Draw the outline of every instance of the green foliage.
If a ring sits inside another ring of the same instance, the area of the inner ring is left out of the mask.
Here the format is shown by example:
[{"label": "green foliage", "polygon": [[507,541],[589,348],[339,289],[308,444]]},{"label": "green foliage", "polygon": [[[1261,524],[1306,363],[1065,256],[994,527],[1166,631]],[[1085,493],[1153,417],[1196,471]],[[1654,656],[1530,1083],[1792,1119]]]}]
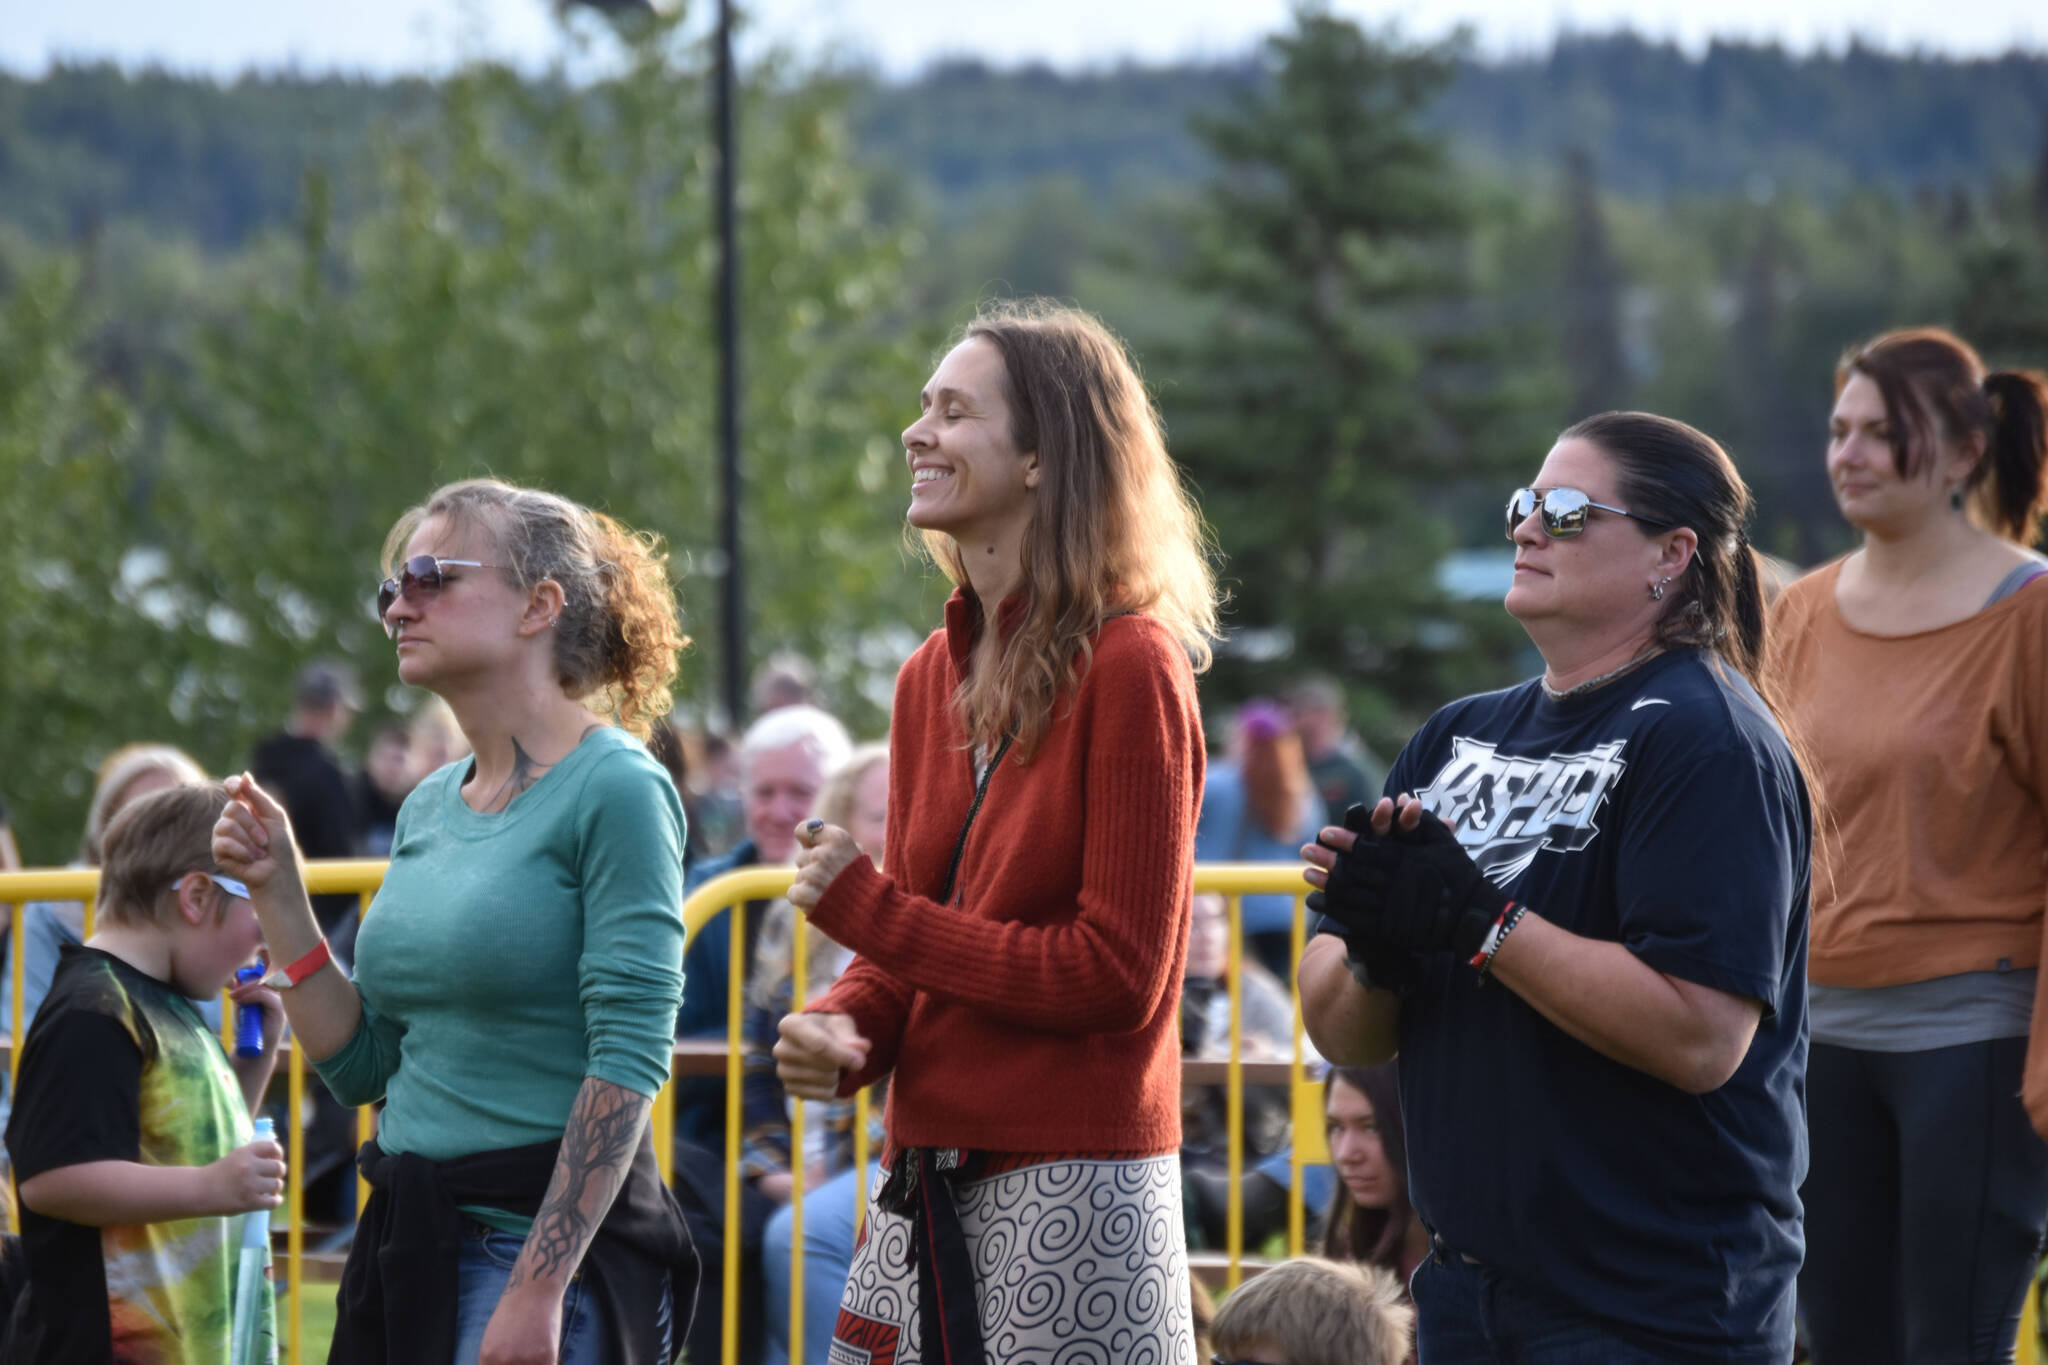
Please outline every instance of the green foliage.
[{"label": "green foliage", "polygon": [[[677,688],[686,707],[713,710],[717,573],[711,174],[706,55],[665,29],[643,36],[615,77],[579,87],[479,66],[449,79],[424,117],[382,135],[362,175],[372,207],[343,223],[324,175],[308,175],[297,245],[189,289],[186,316],[141,327],[132,397],[94,379],[86,361],[124,329],[81,313],[72,269],[26,275],[8,285],[0,357],[0,470],[8,488],[0,599],[11,642],[0,746],[35,859],[60,859],[81,818],[87,766],[117,740],[148,737],[184,741],[212,769],[228,768],[285,715],[290,678],[312,656],[353,658],[375,697],[392,667],[371,607],[384,535],[399,513],[446,480],[486,473],[559,490],[666,538],[694,649]],[[907,488],[894,432],[912,411],[933,339],[898,316],[901,276],[920,239],[871,215],[866,177],[846,151],[841,88],[771,64],[748,82],[740,195],[745,551],[752,650],[802,649],[820,661],[825,691],[859,733],[880,730],[896,666],[919,637],[912,624],[935,620],[944,582],[897,549]]]},{"label": "green foliage", "polygon": [[57,864],[74,855],[93,761],[132,725],[133,682],[144,678],[167,694],[171,678],[151,647],[158,630],[141,609],[146,603],[121,585],[120,566],[134,520],[129,499],[139,435],[132,406],[93,370],[86,351],[93,324],[72,264],[32,263],[14,280],[0,310],[0,513],[0,656],[0,753],[8,757],[7,795],[24,857],[32,865]]},{"label": "green foliage", "polygon": [[[443,481],[485,473],[562,492],[663,536],[673,549],[687,625],[701,640],[713,625],[717,553],[710,154],[703,57],[661,29],[640,39],[623,73],[589,87],[527,81],[500,67],[471,68],[447,83],[436,118],[387,144],[378,159],[378,208],[332,245],[319,193],[312,194],[298,279],[253,292],[209,338],[180,418],[164,521],[192,528],[173,548],[180,578],[235,614],[247,640],[231,669],[203,677],[195,704],[229,725],[242,710],[233,675],[259,677],[272,697],[309,653],[353,655],[372,679],[390,668],[370,609],[380,543],[398,514]],[[898,275],[916,239],[871,223],[829,84],[785,82],[760,71],[747,94],[741,203],[746,550],[754,648],[803,648],[823,660],[827,687],[861,730],[877,728],[876,682],[895,666],[848,635],[849,621],[929,619],[923,578],[886,550],[900,527],[903,479],[890,433],[920,383],[923,350],[889,325]],[[687,660],[680,694],[708,707],[715,685],[706,652]]]},{"label": "green foliage", "polygon": [[[1098,312],[1131,339],[1227,553],[1234,638],[1207,687],[1219,699],[1270,688],[1306,666],[1339,673],[1372,740],[1397,745],[1423,711],[1527,671],[1520,634],[1495,604],[1447,602],[1436,576],[1445,551],[1501,543],[1500,494],[1535,470],[1554,432],[1594,406],[1638,406],[1690,420],[1723,441],[1760,495],[1759,544],[1807,563],[1849,544],[1821,471],[1830,371],[1844,347],[1891,325],[1953,323],[1997,365],[2048,360],[2048,56],[1976,61],[1717,45],[1698,58],[1626,35],[1563,39],[1546,55],[1493,63],[1360,31],[1312,7],[1255,61],[1075,74],[951,64],[899,85],[766,63],[748,75],[741,132],[746,572],[752,649],[805,648],[858,731],[879,729],[895,664],[934,617],[944,584],[901,545],[901,429],[942,333],[986,295],[1047,292]],[[86,66],[0,85],[0,632],[0,779],[33,862],[61,861],[75,845],[92,767],[119,742],[169,739],[220,771],[282,717],[291,674],[313,655],[353,657],[373,694],[393,675],[369,607],[385,528],[440,481],[486,471],[559,489],[669,538],[696,650],[684,662],[685,705],[709,709],[719,651],[707,55],[657,27],[594,83],[471,67],[436,83],[252,77],[230,85]]]},{"label": "green foliage", "polygon": [[1477,479],[1496,497],[1499,477],[1528,454],[1530,393],[1512,378],[1497,323],[1475,304],[1477,198],[1421,115],[1453,72],[1453,47],[1411,47],[1315,9],[1304,9],[1293,30],[1270,40],[1271,80],[1198,129],[1220,168],[1194,226],[1192,258],[1181,282],[1208,314],[1189,339],[1160,338],[1166,414],[1180,455],[1216,519],[1235,599],[1237,642],[1218,671],[1226,689],[1246,687],[1263,654],[1285,648],[1288,668],[1320,667],[1346,678],[1381,720],[1411,719],[1499,665],[1498,611],[1460,611],[1438,586],[1434,566],[1458,541],[1446,512],[1458,491]]}]

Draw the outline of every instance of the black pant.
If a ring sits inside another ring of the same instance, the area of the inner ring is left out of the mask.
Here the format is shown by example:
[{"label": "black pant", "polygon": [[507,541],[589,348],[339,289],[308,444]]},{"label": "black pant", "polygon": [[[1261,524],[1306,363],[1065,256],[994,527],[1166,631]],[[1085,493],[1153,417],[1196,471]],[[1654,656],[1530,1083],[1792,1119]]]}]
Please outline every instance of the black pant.
[{"label": "black pant", "polygon": [[1816,1044],[1811,1048],[1807,1084],[1812,1160],[1803,1190],[1807,1252],[1798,1287],[1816,1365],[1967,1365],[2012,1361],[2016,1328],[2048,1218],[2048,1148],[2032,1130],[2018,1094],[2028,1040],[2013,1038],[1917,1052],[1882,1053]]}]

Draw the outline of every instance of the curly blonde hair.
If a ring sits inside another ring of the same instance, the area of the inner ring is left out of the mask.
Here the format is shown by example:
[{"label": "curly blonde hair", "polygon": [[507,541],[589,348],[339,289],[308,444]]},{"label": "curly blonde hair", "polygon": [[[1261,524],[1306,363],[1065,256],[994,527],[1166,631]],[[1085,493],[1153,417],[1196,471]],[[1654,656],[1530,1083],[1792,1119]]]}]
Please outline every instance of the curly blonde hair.
[{"label": "curly blonde hair", "polygon": [[[1044,471],[1023,541],[1025,611],[994,669],[965,678],[953,701],[974,746],[991,751],[1009,734],[1020,762],[1029,759],[1050,724],[1057,699],[1091,656],[1092,639],[1107,616],[1140,611],[1159,621],[1187,649],[1197,673],[1208,668],[1219,632],[1213,537],[1166,446],[1162,424],[1132,360],[1119,340],[1092,314],[1044,300],[1023,300],[986,307],[964,330],[962,340],[987,340],[1002,356],[1015,447],[1036,454]],[[955,584],[968,582],[958,545],[943,532],[926,532],[924,547]]]},{"label": "curly blonde hair", "polygon": [[440,517],[490,537],[502,568],[523,591],[550,579],[560,586],[565,599],[553,631],[555,676],[567,695],[578,700],[599,693],[593,708],[613,716],[621,726],[645,741],[654,721],[670,712],[678,655],[690,642],[681,627],[665,551],[656,535],[630,530],[612,517],[551,493],[483,477],[445,485],[400,517],[386,537],[382,555],[387,572],[391,574],[411,537],[429,518]]}]

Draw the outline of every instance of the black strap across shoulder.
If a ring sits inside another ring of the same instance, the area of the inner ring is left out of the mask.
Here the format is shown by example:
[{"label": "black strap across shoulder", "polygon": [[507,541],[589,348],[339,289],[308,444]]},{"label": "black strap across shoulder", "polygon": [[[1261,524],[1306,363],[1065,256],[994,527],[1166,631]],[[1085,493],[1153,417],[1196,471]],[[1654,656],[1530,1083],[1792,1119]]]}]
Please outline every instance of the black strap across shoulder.
[{"label": "black strap across shoulder", "polygon": [[[949,904],[952,900],[959,871],[970,832],[985,799],[991,780],[1011,746],[1014,737],[1006,735],[992,755],[978,782],[974,798],[957,839],[943,890],[936,899],[941,904]],[[1105,614],[1102,623],[1133,613],[1127,609]]]},{"label": "black strap across shoulder", "polygon": [[978,782],[974,798],[959,834],[943,890],[937,898],[940,904],[950,903],[969,834],[984,800],[992,778],[1011,745],[1013,736],[1005,736],[991,757]]}]

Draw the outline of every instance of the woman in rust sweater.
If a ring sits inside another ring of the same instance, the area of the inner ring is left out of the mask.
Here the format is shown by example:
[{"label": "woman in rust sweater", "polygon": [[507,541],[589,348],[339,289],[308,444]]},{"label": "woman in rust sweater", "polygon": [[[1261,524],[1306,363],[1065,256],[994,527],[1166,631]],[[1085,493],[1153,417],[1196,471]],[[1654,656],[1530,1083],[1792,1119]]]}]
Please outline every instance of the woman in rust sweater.
[{"label": "woman in rust sweater", "polygon": [[2048,1045],[2037,981],[2048,879],[2048,600],[2047,565],[2031,551],[2048,497],[2048,385],[2038,373],[1987,373],[1974,351],[1949,332],[1927,329],[1886,334],[1847,356],[1838,369],[1826,467],[1842,514],[1863,534],[1862,547],[1789,587],[1777,605],[1769,636],[1793,724],[1804,737],[1827,819],[1820,822],[1810,955],[1812,1045],[1808,1083],[1812,1165],[1804,1189],[1809,1247],[1799,1291],[1819,1365],[2008,1361],[2048,1202]]},{"label": "woman in rust sweater", "polygon": [[855,1256],[834,1340],[900,1364],[1021,1360],[1092,1341],[1103,1359],[1176,1365],[1193,1361],[1179,1176],[1179,993],[1190,918],[1192,844],[1205,760],[1193,671],[1207,663],[1217,617],[1204,527],[1167,452],[1154,408],[1121,345],[1088,315],[1028,304],[983,313],[937,367],[904,440],[912,486],[908,519],[957,588],[938,629],[902,668],[892,713],[888,849],[878,871],[841,829],[807,825],[790,900],[857,957],[830,994],[782,1023],[777,1065],[789,1090],[814,1099],[846,1094],[890,1074],[888,1169]]}]

